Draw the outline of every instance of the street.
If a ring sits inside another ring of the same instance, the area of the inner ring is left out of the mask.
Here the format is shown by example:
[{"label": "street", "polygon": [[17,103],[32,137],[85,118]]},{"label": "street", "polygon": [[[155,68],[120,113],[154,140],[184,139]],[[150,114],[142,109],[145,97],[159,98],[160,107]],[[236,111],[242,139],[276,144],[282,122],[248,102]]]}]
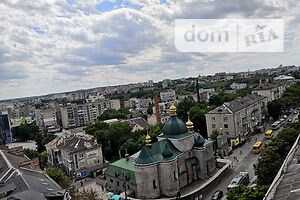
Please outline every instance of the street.
[{"label": "street", "polygon": [[[224,192],[224,196],[223,199],[227,199],[226,198],[227,187],[232,179],[240,172],[249,172],[250,182],[251,183],[255,175],[254,174],[254,169],[253,164],[255,164],[256,163],[258,158],[259,158],[259,154],[255,154],[251,152],[253,144],[256,142],[256,137],[258,141],[262,141],[264,145],[271,141],[270,139],[265,139],[265,132],[259,134],[253,135],[250,142],[246,142],[243,146],[236,149],[235,149],[231,155],[226,157],[225,159],[230,159],[233,163],[233,171],[221,182],[217,185],[215,189],[208,194],[205,198],[206,200],[210,200],[215,191],[220,190]],[[287,123],[287,119],[290,118],[294,121],[298,114],[293,114],[292,112],[285,121],[285,123]],[[274,138],[278,133],[284,126],[281,126],[279,129],[274,131],[273,136]],[[269,130],[271,125],[269,123],[266,127],[265,131]],[[237,161],[233,158],[236,157]],[[239,152],[242,151],[242,154]]]}]

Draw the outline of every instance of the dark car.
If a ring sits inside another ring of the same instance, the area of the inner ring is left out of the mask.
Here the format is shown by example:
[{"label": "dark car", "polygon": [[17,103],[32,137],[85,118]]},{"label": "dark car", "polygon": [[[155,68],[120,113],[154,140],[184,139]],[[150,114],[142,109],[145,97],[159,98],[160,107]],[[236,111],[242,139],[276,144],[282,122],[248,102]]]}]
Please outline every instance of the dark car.
[{"label": "dark car", "polygon": [[211,200],[220,200],[223,196],[223,192],[219,190],[215,192],[212,197]]}]

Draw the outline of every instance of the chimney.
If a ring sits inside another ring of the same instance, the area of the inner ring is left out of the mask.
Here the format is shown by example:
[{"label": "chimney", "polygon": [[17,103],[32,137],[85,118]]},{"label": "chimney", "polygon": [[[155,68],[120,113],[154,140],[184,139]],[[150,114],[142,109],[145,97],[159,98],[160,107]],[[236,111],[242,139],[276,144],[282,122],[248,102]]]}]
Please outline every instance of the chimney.
[{"label": "chimney", "polygon": [[154,97],[155,106],[156,114],[156,118],[157,122],[161,122],[160,111],[158,101],[158,97],[156,94]]}]

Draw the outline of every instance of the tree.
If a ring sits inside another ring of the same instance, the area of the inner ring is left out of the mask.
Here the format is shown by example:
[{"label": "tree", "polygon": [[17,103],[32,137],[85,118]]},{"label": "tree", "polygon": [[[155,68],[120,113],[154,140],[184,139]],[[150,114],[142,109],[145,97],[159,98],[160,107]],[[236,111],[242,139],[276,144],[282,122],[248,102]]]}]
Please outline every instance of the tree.
[{"label": "tree", "polygon": [[35,141],[37,146],[37,151],[40,153],[46,150],[45,145],[54,139],[55,139],[56,136],[52,134],[42,133],[43,132],[38,132],[35,137]]},{"label": "tree", "polygon": [[31,140],[35,139],[36,134],[39,132],[38,127],[35,123],[36,122],[34,122],[30,124],[29,125],[26,121],[25,123],[22,123],[19,128],[17,132],[16,133],[15,137],[19,138],[18,139],[18,140],[23,141]]},{"label": "tree", "polygon": [[194,101],[193,97],[189,96],[187,97],[186,97],[178,104],[177,109],[177,114],[180,119],[184,121],[187,121],[188,117],[187,118],[187,113],[193,106],[197,106],[197,103],[198,102]]},{"label": "tree", "polygon": [[201,108],[197,106],[193,106],[190,110],[190,118],[194,125],[194,129],[198,131],[204,138],[207,138],[207,134],[206,119],[205,114],[207,113],[207,109],[201,109]]},{"label": "tree", "polygon": [[300,131],[300,127],[299,123],[293,123],[289,124],[277,134],[277,136],[271,140],[272,141],[265,146],[261,153],[257,163],[254,166],[255,173],[258,178],[258,185],[270,185],[275,177],[282,164],[288,153],[295,141]]},{"label": "tree", "polygon": [[64,188],[64,189],[69,187],[70,183],[68,179],[62,170],[61,170],[57,168],[48,168],[46,171],[47,175],[48,175],[58,184],[63,188]]},{"label": "tree", "polygon": [[239,186],[232,188],[226,193],[227,197],[227,200],[261,200],[263,199],[265,194],[267,191],[268,187],[264,186],[262,187],[258,186],[253,188],[252,187],[240,186],[239,184]]},{"label": "tree", "polygon": [[120,119],[126,119],[128,114],[130,114],[129,109],[127,108],[122,108],[118,110],[112,109],[108,109],[103,112],[104,113],[97,118],[102,121],[115,118]]},{"label": "tree", "polygon": [[215,129],[214,129],[211,135],[211,139],[214,141],[216,141],[218,136],[220,135],[218,131]]},{"label": "tree", "polygon": [[278,119],[282,113],[283,105],[281,100],[274,100],[270,102],[267,105],[268,112],[270,116],[274,119]]},{"label": "tree", "polygon": [[149,104],[147,110],[147,114],[152,115],[153,113],[153,109],[154,105],[153,104]]}]

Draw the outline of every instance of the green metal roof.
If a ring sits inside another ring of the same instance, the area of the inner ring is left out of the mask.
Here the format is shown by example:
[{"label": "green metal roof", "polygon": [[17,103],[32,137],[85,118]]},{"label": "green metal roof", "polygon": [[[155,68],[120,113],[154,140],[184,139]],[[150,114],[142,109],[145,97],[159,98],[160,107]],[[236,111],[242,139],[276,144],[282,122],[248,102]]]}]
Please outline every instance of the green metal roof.
[{"label": "green metal roof", "polygon": [[167,122],[165,124],[163,128],[163,135],[168,136],[176,136],[181,135],[189,133],[188,132],[186,125],[184,124],[182,120],[181,120],[176,116],[171,116]]},{"label": "green metal roof", "polygon": [[205,139],[199,134],[195,132],[194,135],[194,147],[203,147],[203,146],[205,143]]},{"label": "green metal roof", "polygon": [[[152,143],[151,146],[146,146],[142,147],[141,152],[137,158],[134,163],[136,165],[145,165],[152,164],[158,162],[167,162],[175,159],[178,155],[182,154],[182,152],[177,149],[170,141],[166,139],[167,140],[162,140],[158,142]],[[165,152],[168,151],[168,153],[166,156]],[[164,151],[165,157],[163,154]]]},{"label": "green metal roof", "polygon": [[[104,173],[105,175],[109,175],[110,176],[115,177],[123,181],[125,176],[127,176],[128,177],[127,182],[129,182],[135,184],[136,184],[135,176],[134,167],[132,160],[129,159],[127,160],[124,158],[121,159],[109,165]],[[124,172],[124,176],[123,174]]]}]

